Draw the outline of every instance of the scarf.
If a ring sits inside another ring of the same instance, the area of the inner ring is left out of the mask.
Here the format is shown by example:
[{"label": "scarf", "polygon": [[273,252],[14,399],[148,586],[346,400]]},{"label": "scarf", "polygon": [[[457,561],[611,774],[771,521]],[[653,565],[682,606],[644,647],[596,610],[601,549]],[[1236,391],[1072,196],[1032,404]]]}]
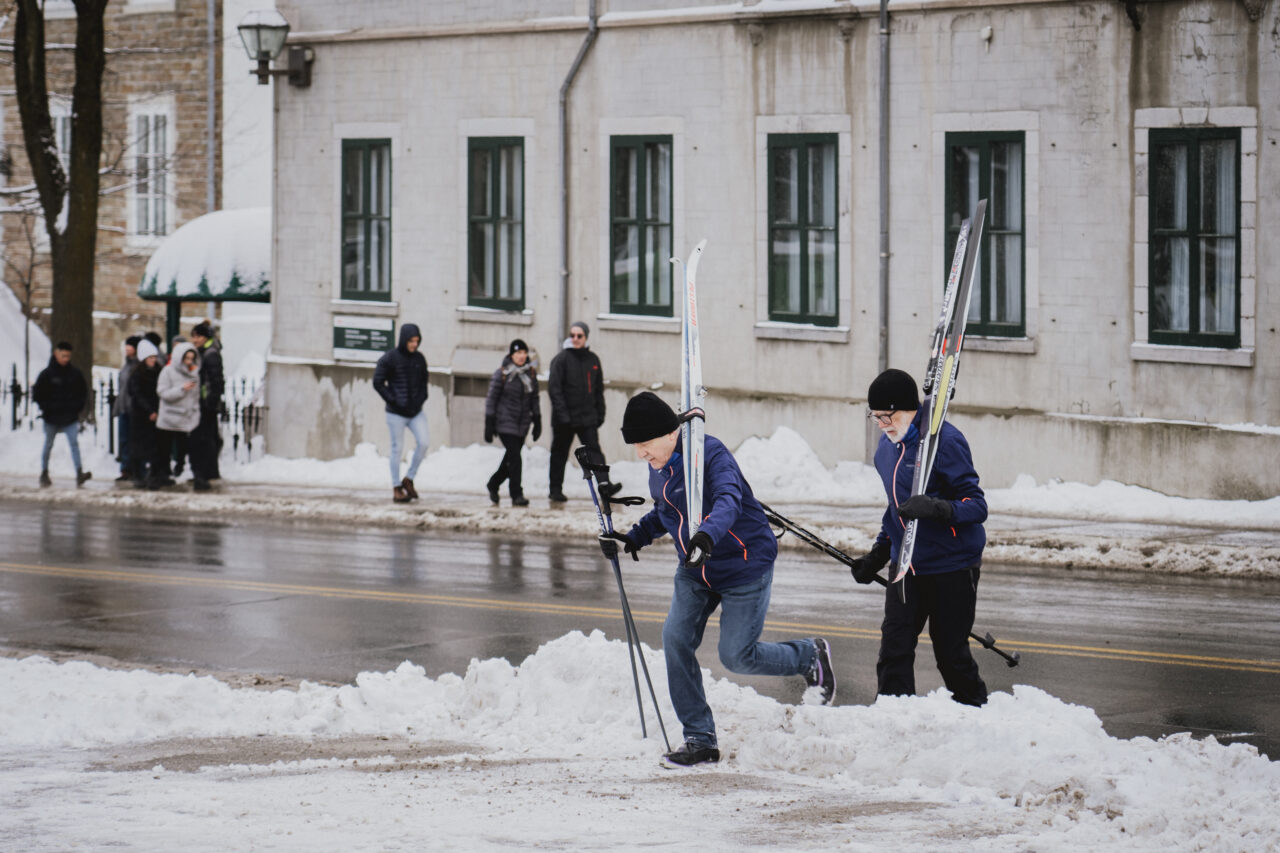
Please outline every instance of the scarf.
[{"label": "scarf", "polygon": [[517,366],[513,363],[506,365],[503,369],[504,381],[509,381],[512,375],[518,375],[524,387],[526,393],[533,392],[533,380],[531,374],[532,362],[527,362],[522,366]]}]

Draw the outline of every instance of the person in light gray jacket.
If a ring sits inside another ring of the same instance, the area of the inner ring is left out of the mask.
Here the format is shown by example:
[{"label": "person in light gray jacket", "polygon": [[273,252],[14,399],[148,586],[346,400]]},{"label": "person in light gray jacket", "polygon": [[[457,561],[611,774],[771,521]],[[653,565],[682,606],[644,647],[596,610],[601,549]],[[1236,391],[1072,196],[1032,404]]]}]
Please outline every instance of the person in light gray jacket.
[{"label": "person in light gray jacket", "polygon": [[[161,371],[157,384],[159,403],[158,415],[155,424],[157,430],[151,471],[168,471],[167,462],[172,452],[174,442],[181,436],[188,434],[198,425],[200,417],[199,402],[199,353],[189,342],[175,343],[170,362]],[[173,478],[148,477],[147,487],[151,489],[174,484]],[[196,489],[208,488],[208,483],[197,480],[195,484]]]}]

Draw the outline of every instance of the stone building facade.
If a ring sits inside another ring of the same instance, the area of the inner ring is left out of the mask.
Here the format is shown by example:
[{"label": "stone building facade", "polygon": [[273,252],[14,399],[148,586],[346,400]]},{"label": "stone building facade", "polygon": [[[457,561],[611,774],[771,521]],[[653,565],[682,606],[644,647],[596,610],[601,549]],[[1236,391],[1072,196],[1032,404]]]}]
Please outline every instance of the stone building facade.
[{"label": "stone building facade", "polygon": [[[189,220],[220,205],[218,157],[221,124],[222,2],[215,2],[211,21],[207,0],[122,0],[108,4],[106,15],[106,65],[102,89],[104,134],[101,187],[95,285],[94,364],[118,365],[123,338],[140,330],[165,331],[165,303],[143,301],[136,296],[149,257],[164,237]],[[76,23],[71,0],[48,0],[46,7],[47,62],[51,109],[60,146],[69,138],[70,93],[73,81],[72,54]],[[26,226],[33,228],[36,263],[34,301],[37,322],[47,323],[50,305],[48,250],[42,221],[8,213],[3,216],[3,253],[24,269],[33,243],[27,236]],[[10,65],[0,65],[0,127],[11,168],[5,182],[11,187],[31,183]],[[209,316],[212,305],[190,304],[184,314]],[[10,266],[3,277],[16,292],[23,284]],[[210,171],[209,123],[213,124],[214,169]],[[214,97],[209,101],[210,51],[213,55]],[[5,35],[11,39],[13,22],[10,18]]]},{"label": "stone building facade", "polygon": [[879,28],[874,5],[808,0],[727,3],[693,0],[507,0],[462,4],[309,0],[279,6],[316,60],[310,90],[276,87],[274,321],[269,393],[271,451],[289,456],[344,457],[360,442],[387,443],[365,344],[405,321],[421,325],[434,388],[428,409],[435,445],[477,441],[483,381],[514,336],[526,339],[548,363],[571,320],[587,320],[609,384],[606,452],[624,453],[616,428],[627,396],[654,385],[673,402],[679,392],[678,313],[664,259],[708,238],[699,281],[709,431],[732,445],[785,424],[799,431],[826,462],[867,458],[874,435],[864,422],[865,392],[881,361],[921,375],[958,225],[979,195],[994,200],[983,270],[952,417],[968,434],[985,483],[1007,487],[1018,474],[1092,482],[1112,478],[1182,495],[1256,498],[1280,493],[1280,436],[1280,244],[1261,238],[1280,217],[1280,50],[1276,4],[1194,0],[1126,5],[1112,2],[890,2],[887,326],[881,326],[879,173]]}]

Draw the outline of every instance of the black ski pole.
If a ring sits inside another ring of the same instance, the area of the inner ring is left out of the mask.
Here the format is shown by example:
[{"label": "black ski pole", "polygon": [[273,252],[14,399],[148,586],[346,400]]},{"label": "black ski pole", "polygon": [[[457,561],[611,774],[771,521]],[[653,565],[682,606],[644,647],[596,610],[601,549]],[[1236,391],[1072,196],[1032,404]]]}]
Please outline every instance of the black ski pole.
[{"label": "black ski pole", "polygon": [[[644,657],[639,634],[632,615],[622,578],[618,557],[614,555],[610,560],[618,588],[642,732],[642,737],[647,738],[647,729],[642,697],[636,665],[637,656],[640,663],[667,751],[671,749],[649,671]],[[608,481],[608,466],[603,464],[603,456],[591,448],[583,446],[574,451],[584,475],[596,510],[601,533],[606,534],[613,532],[610,501],[626,505],[642,504],[644,499],[630,497],[611,499],[603,488]]]},{"label": "black ski pole", "polygon": [[[796,523],[778,513],[766,504],[760,503],[771,523],[775,523],[801,540],[847,566],[852,567],[857,563],[857,559],[842,551]],[[1019,652],[1008,653],[996,646],[996,641],[989,631],[983,637],[970,631],[968,636],[985,648],[992,651],[1002,657],[1010,668],[1015,667],[1021,662]],[[889,587],[889,582],[878,574],[872,579],[882,586]]]}]

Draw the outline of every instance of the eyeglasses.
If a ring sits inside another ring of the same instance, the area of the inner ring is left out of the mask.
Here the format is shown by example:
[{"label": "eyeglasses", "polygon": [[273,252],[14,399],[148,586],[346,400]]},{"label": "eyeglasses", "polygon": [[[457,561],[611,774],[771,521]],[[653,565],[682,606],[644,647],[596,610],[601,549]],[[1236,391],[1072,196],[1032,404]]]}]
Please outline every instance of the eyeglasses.
[{"label": "eyeglasses", "polygon": [[586,335],[579,333],[571,333],[570,336],[573,339],[585,339]]},{"label": "eyeglasses", "polygon": [[878,424],[887,426],[891,424],[894,414],[896,414],[896,410],[891,411],[883,414],[870,411],[867,412],[867,418],[876,421]]}]

